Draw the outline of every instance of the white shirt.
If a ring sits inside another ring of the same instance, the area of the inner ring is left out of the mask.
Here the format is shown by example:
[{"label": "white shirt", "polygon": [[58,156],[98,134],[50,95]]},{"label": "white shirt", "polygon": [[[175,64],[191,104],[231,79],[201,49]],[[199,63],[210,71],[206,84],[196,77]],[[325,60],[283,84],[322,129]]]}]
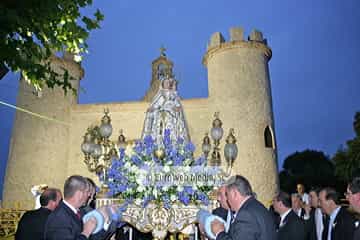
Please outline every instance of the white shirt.
[{"label": "white shirt", "polygon": [[63,200],[63,203],[71,209],[75,214],[76,216],[78,211],[77,209],[76,209],[69,203],[65,200]]},{"label": "white shirt", "polygon": [[324,228],[323,221],[323,215],[320,208],[316,208],[315,210],[315,214],[314,214],[316,230],[317,238],[318,240],[322,240],[322,233]]},{"label": "white shirt", "polygon": [[288,214],[292,211],[292,209],[288,209],[286,212],[280,215],[281,219],[280,222],[279,227],[282,227],[284,223],[284,220]]},{"label": "white shirt", "polygon": [[331,235],[332,229],[336,226],[334,225],[333,227],[334,221],[341,207],[338,207],[331,213],[330,218],[328,232],[327,240],[331,240]]},{"label": "white shirt", "polygon": [[225,232],[227,233],[230,227],[231,222],[232,218],[232,214],[230,208],[228,211],[226,223],[225,228]]}]

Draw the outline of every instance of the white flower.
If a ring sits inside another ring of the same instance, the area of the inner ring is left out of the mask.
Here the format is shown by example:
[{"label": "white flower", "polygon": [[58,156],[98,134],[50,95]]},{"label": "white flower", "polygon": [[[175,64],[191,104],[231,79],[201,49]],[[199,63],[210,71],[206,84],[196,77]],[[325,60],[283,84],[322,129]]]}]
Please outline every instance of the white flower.
[{"label": "white flower", "polygon": [[178,185],[177,188],[178,193],[179,192],[183,191],[183,186],[182,185]]},{"label": "white flower", "polygon": [[169,166],[165,166],[163,169],[165,173],[169,173],[170,171],[170,167]]},{"label": "white flower", "polygon": [[170,195],[170,200],[173,201],[175,201],[177,198],[177,196],[173,194]]},{"label": "white flower", "polygon": [[156,199],[158,194],[158,193],[156,188],[153,189],[153,194]]},{"label": "white flower", "polygon": [[137,199],[134,200],[134,202],[136,205],[140,205],[142,200],[137,198]]},{"label": "white flower", "polygon": [[145,187],[141,184],[140,183],[137,189],[139,192],[143,192],[145,189]]},{"label": "white flower", "polygon": [[129,161],[125,161],[124,167],[127,169],[129,169],[131,167],[131,163]]},{"label": "white flower", "polygon": [[184,168],[184,172],[187,173],[189,173],[191,169],[191,167],[189,166],[185,166]]},{"label": "white flower", "polygon": [[138,175],[137,179],[136,177],[136,182],[139,186],[140,187],[141,186],[142,187],[144,182],[144,178],[143,175]]},{"label": "white flower", "polygon": [[136,173],[137,176],[139,169],[136,165],[133,165],[130,167],[130,171],[134,173]]}]

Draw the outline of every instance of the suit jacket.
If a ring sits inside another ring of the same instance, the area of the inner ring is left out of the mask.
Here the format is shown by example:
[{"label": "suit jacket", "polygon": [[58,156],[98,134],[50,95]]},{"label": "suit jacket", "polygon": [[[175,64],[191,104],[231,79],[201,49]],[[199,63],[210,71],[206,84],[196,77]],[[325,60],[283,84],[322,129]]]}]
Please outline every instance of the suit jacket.
[{"label": "suit jacket", "polygon": [[81,219],[67,206],[62,202],[61,202],[57,208],[50,214],[47,220],[45,228],[45,240],[87,240],[86,236],[81,234],[83,228],[83,224]]},{"label": "suit jacket", "polygon": [[44,230],[46,222],[48,217],[51,212],[52,211],[48,209],[42,207],[38,209],[25,212],[23,216],[21,218],[18,224],[18,227],[15,236],[15,240],[20,240],[33,239],[40,240],[44,239]]},{"label": "suit jacket", "polygon": [[317,229],[315,218],[315,214],[316,208],[312,208],[310,212],[310,217],[309,219],[305,221],[306,235],[306,239],[311,240],[317,240]]},{"label": "suit jacket", "polygon": [[[338,240],[353,239],[355,228],[355,219],[345,208],[341,207],[332,225],[331,238],[331,240]],[[328,225],[327,223],[325,227],[324,225],[324,230],[322,238],[327,240],[328,229]]]},{"label": "suit jacket", "polygon": [[212,214],[216,215],[220,217],[225,221],[227,221],[228,211],[228,210],[221,207],[219,207],[215,209],[212,212]]},{"label": "suit jacket", "polygon": [[269,211],[273,217],[274,221],[276,226],[279,226],[280,222],[280,216],[274,209],[273,205],[270,205],[269,210]]},{"label": "suit jacket", "polygon": [[290,240],[288,239],[295,240],[305,240],[306,238],[305,224],[303,220],[298,217],[294,211],[290,211],[283,221],[282,226],[279,226],[278,235],[278,239],[281,240]]},{"label": "suit jacket", "polygon": [[276,229],[273,218],[267,209],[258,201],[255,198],[251,197],[242,205],[236,216],[234,222],[230,226],[229,233],[222,232],[218,234],[216,240],[233,240],[237,239],[246,240],[276,240],[277,236]]}]

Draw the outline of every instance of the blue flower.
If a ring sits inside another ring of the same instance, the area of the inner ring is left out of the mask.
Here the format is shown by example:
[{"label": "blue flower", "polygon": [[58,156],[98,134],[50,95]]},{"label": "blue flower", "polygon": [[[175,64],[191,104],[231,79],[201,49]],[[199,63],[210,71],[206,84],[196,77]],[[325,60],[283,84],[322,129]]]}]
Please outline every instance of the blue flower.
[{"label": "blue flower", "polygon": [[194,164],[192,165],[197,166],[204,164],[206,162],[206,158],[204,156],[200,156],[194,163]]},{"label": "blue flower", "polygon": [[151,135],[147,135],[146,137],[145,135],[144,142],[145,146],[148,147],[152,147],[154,145],[154,141]]},{"label": "blue flower", "polygon": [[123,167],[124,163],[121,159],[114,159],[111,164],[111,168],[116,169]]},{"label": "blue flower", "polygon": [[177,155],[176,157],[175,155],[174,162],[174,166],[182,166],[185,159],[185,157],[181,155]]},{"label": "blue flower", "polygon": [[193,186],[184,186],[184,190],[183,191],[190,195],[193,195],[195,191],[194,190],[192,187]]},{"label": "blue flower", "polygon": [[134,154],[131,158],[131,160],[136,166],[140,166],[142,163],[141,159],[137,156],[135,155]]},{"label": "blue flower", "polygon": [[185,151],[189,153],[193,153],[195,149],[195,147],[193,143],[189,142],[185,145]]},{"label": "blue flower", "polygon": [[119,150],[120,160],[122,160],[124,158],[125,154],[125,149],[124,148],[120,148]]},{"label": "blue flower", "polygon": [[164,134],[165,137],[170,137],[171,132],[170,129],[165,129]]},{"label": "blue flower", "polygon": [[121,193],[126,191],[127,190],[127,186],[125,185],[118,185],[116,189],[117,189],[118,193]]},{"label": "blue flower", "polygon": [[143,145],[140,141],[137,141],[135,145],[134,150],[136,153],[140,155],[143,151],[144,150]]},{"label": "blue flower", "polygon": [[178,145],[182,145],[184,143],[184,139],[182,137],[178,137],[176,143]]},{"label": "blue flower", "polygon": [[178,193],[178,198],[183,204],[188,205],[190,202],[190,197],[183,191]]},{"label": "blue flower", "polygon": [[170,209],[171,207],[170,199],[168,195],[163,195],[162,197],[162,201],[164,205],[165,210],[166,209]]},{"label": "blue flower", "polygon": [[[183,138],[179,138],[173,141],[170,129],[165,129],[162,141],[158,146],[151,136],[147,136],[141,141],[137,141],[133,149],[134,154],[130,155],[126,155],[124,148],[119,149],[119,159],[113,159],[110,167],[107,171],[107,175],[98,174],[109,186],[108,196],[115,196],[120,195],[126,202],[130,204],[136,199],[142,198],[141,202],[144,207],[152,200],[154,200],[153,190],[157,189],[157,200],[161,200],[165,208],[169,209],[171,206],[170,194],[174,194],[174,189],[170,182],[152,179],[156,173],[160,174],[163,170],[164,166],[191,166],[191,174],[196,174],[203,171],[206,160],[204,156],[200,157],[195,160],[193,158],[193,154],[195,150],[195,146],[190,142],[185,142]],[[207,196],[209,190],[200,191],[194,190],[192,186],[185,186],[181,192],[175,191],[178,200],[187,206],[193,200],[201,201],[204,204],[208,204],[209,200]],[[125,163],[133,165],[152,174],[147,177],[142,184],[146,186],[145,192],[141,192],[137,191],[138,184],[136,181],[136,172],[133,171],[133,167],[129,168],[124,167]],[[154,149],[162,148],[166,156],[161,159],[155,158]],[[217,171],[214,169],[210,169],[210,174]],[[190,160],[189,165],[184,163]],[[104,175],[109,178],[104,179]],[[127,190],[133,190],[130,192]]]},{"label": "blue flower", "polygon": [[197,192],[197,199],[201,201],[204,205],[208,205],[209,203],[209,199],[207,195],[202,192],[198,191]]},{"label": "blue flower", "polygon": [[144,138],[145,151],[146,155],[151,155],[153,152],[155,148],[155,146],[153,138],[149,135]]},{"label": "blue flower", "polygon": [[153,196],[148,196],[144,198],[142,202],[142,207],[145,208],[152,199],[153,201]]},{"label": "blue flower", "polygon": [[165,146],[165,147],[171,144],[170,131],[169,129],[165,129],[164,134],[163,143]]},{"label": "blue flower", "polygon": [[171,151],[169,151],[169,157],[172,158],[176,157],[178,153],[177,149],[171,149]]}]

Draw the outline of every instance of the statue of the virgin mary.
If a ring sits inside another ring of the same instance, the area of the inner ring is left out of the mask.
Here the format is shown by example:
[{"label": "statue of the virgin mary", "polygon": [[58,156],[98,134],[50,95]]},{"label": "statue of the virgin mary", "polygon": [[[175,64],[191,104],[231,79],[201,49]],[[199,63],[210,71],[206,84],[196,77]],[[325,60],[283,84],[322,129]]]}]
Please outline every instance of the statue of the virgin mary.
[{"label": "statue of the virgin mary", "polygon": [[146,136],[150,135],[154,139],[157,144],[161,144],[163,136],[165,129],[170,129],[170,136],[172,141],[176,141],[180,136],[185,142],[190,141],[186,121],[181,103],[177,91],[177,81],[171,76],[166,76],[160,77],[161,83],[159,89],[157,93],[154,97],[147,111],[144,123],[144,127],[142,133],[142,140]]}]

